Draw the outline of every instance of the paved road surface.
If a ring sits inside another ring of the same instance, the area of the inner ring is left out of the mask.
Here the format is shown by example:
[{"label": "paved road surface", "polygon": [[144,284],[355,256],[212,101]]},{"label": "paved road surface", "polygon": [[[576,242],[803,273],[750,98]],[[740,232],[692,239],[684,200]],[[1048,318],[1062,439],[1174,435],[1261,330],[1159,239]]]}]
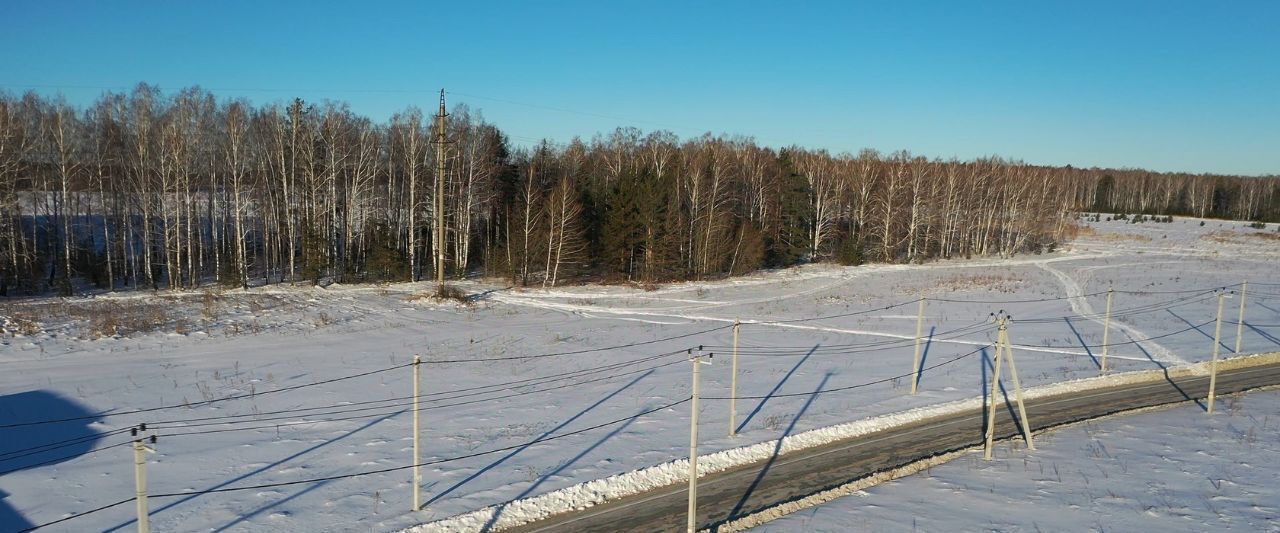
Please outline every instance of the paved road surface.
[{"label": "paved road surface", "polygon": [[[698,522],[700,528],[713,528],[727,521],[782,503],[840,486],[878,472],[898,467],[932,456],[980,445],[983,440],[983,409],[977,409],[942,418],[901,426],[705,476],[699,481]],[[524,532],[572,531],[577,532],[639,532],[682,531],[686,528],[687,486],[683,482],[579,511],[559,515],[505,531]],[[1036,430],[1135,409],[1207,397],[1208,375],[1168,379],[1157,382],[1098,389],[1082,394],[1045,397],[1027,401],[1028,416]],[[1217,388],[1221,395],[1280,383],[1280,364],[1219,372]],[[997,407],[997,439],[1018,435],[1009,409],[1002,405]]]}]

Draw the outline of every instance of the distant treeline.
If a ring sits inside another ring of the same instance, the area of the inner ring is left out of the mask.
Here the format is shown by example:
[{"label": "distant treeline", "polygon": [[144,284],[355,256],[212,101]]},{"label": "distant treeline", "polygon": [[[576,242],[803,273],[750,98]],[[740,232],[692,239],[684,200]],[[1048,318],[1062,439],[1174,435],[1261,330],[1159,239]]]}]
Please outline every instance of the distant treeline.
[{"label": "distant treeline", "polygon": [[589,140],[514,149],[503,132],[463,106],[454,106],[447,126],[444,242],[434,240],[436,151],[432,118],[411,106],[382,125],[352,113],[343,102],[254,105],[242,100],[221,101],[196,87],[169,96],[146,84],[126,94],[106,93],[87,109],[74,108],[58,97],[0,95],[0,293],[70,293],[78,282],[105,288],[192,288],[211,282],[234,286],[309,280],[350,282],[431,278],[436,250],[443,246],[449,278],[477,275],[504,277],[519,285],[548,285],[586,279],[642,283],[718,277],[810,261],[901,262],[1047,251],[1073,235],[1075,212],[1085,210],[1280,221],[1278,179],[1037,166],[992,157],[971,161],[929,159],[904,152],[837,154],[795,147],[773,150],[744,137],[707,135],[682,140],[670,133],[621,129]]}]

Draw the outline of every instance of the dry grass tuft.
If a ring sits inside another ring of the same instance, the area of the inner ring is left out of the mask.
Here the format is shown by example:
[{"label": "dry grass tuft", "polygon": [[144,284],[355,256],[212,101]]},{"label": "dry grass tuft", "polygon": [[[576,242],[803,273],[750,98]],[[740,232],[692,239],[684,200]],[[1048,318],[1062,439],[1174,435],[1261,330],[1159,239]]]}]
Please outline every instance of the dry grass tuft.
[{"label": "dry grass tuft", "polygon": [[978,289],[1010,293],[1017,291],[1026,281],[1022,277],[1013,273],[1004,274],[979,274],[957,275],[941,279],[932,287],[939,292],[951,292]]},{"label": "dry grass tuft", "polygon": [[473,304],[470,296],[462,289],[456,286],[446,284],[433,291],[422,291],[414,293],[408,296],[406,300],[410,302],[427,301],[442,302],[453,301],[460,304],[469,306]]},{"label": "dry grass tuft", "polygon": [[1264,241],[1280,241],[1280,233],[1253,232],[1245,233],[1230,231],[1220,230],[1211,232],[1200,237],[1201,239],[1219,243],[1252,244],[1256,244],[1259,240]]},{"label": "dry grass tuft", "polygon": [[1108,233],[1097,236],[1101,240],[1111,242],[1129,241],[1148,242],[1152,240],[1149,236],[1138,234],[1112,233]]}]

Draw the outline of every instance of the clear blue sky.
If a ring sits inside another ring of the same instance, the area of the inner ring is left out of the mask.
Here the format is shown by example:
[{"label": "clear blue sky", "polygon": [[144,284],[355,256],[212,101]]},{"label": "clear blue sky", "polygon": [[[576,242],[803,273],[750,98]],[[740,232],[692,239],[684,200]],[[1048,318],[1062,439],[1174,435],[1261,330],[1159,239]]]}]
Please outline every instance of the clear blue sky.
[{"label": "clear blue sky", "polygon": [[260,103],[299,97],[348,101],[354,110],[380,121],[410,104],[432,110],[440,86],[450,90],[452,102],[466,102],[521,142],[544,137],[562,141],[631,124],[644,130],[669,129],[685,138],[705,131],[748,134],[769,145],[795,144],[841,151],[906,149],[931,156],[968,158],[994,154],[1040,163],[1252,174],[1280,174],[1280,1],[860,2],[517,2],[94,2],[6,0],[0,6],[0,88],[16,93],[34,85],[40,92],[62,91],[72,102],[86,104],[106,89],[148,81],[168,91],[193,84]]}]

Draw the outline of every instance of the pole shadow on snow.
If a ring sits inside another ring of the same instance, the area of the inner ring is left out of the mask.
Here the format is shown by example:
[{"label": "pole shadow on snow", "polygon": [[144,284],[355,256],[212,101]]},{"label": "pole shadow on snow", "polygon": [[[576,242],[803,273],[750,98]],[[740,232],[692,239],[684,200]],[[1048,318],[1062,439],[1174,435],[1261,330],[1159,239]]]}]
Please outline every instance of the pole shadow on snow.
[{"label": "pole shadow on snow", "polygon": [[[300,497],[312,491],[327,485],[336,480],[328,480],[315,483],[302,490],[283,499],[269,503],[247,513],[240,513],[235,520],[216,529],[214,533],[225,531],[235,525],[246,521],[254,516]],[[403,413],[408,412],[408,410],[400,410],[372,422],[352,432],[359,431]],[[344,435],[338,439],[348,436]]]},{"label": "pole shadow on snow", "polygon": [[[927,365],[928,354],[932,344],[932,339],[936,330],[936,326],[931,326],[929,334],[923,347],[920,362],[918,368],[925,368]],[[920,372],[916,377],[915,385],[918,387],[921,379],[923,379],[924,372]]]},{"label": "pole shadow on snow", "polygon": [[1244,325],[1252,331],[1256,333],[1264,339],[1277,345],[1280,345],[1280,338],[1270,333],[1264,331],[1258,327],[1245,321]]},{"label": "pole shadow on snow", "polygon": [[[0,419],[8,423],[22,423],[28,421],[75,418],[80,420],[0,429],[0,471],[11,473],[61,463],[89,453],[104,435],[88,426],[100,419],[103,413],[95,413],[77,402],[52,391],[36,390],[0,396]],[[10,494],[0,490],[0,531],[20,531],[36,526],[5,501]]]},{"label": "pole shadow on snow", "polygon": [[537,441],[545,438],[565,427],[652,374],[652,369],[634,379],[615,391],[607,395],[568,419],[562,422],[555,427],[545,432],[531,441],[514,449],[500,458],[480,469],[429,499],[424,505],[429,505],[439,500],[445,496],[502,464],[513,457],[533,446]]},{"label": "pole shadow on snow", "polygon": [[1093,360],[1094,363],[1100,370],[1101,366],[1101,362],[1093,353],[1088,344],[1072,323],[1069,317],[1064,317],[1064,320],[1084,349],[1089,357]]},{"label": "pole shadow on snow", "polygon": [[[1177,318],[1186,324],[1191,328],[1200,333],[1212,341],[1215,337],[1210,333],[1203,330],[1198,326],[1190,322],[1170,309],[1165,309],[1168,313]],[[1226,339],[1220,339],[1218,342],[1221,347],[1231,353],[1232,348],[1227,346],[1223,341]]]},{"label": "pole shadow on snow", "polygon": [[731,521],[739,517],[750,497],[758,487],[780,455],[783,441],[787,436],[791,435],[801,417],[805,414],[833,374],[828,371],[801,408],[792,418],[788,426],[780,436],[770,457],[762,467],[755,478],[731,511],[725,521]]},{"label": "pole shadow on snow", "polygon": [[[987,429],[987,424],[990,414],[988,406],[990,402],[990,380],[994,378],[994,363],[984,347],[981,351],[981,363],[982,367],[981,378],[983,403],[981,428],[984,439]],[[1002,378],[997,385],[1004,400],[1003,404],[1015,426],[1019,434],[1025,434],[1026,432],[1023,426],[1023,422],[1016,414],[1014,401],[1009,396]]]},{"label": "pole shadow on snow", "polygon": [[[347,438],[400,414],[408,412],[408,409],[402,409],[367,423],[355,429],[346,432],[341,435],[322,442],[244,474],[210,487],[204,491],[198,491],[155,509],[150,512],[152,516],[198,497],[205,491],[223,488],[256,475],[270,470],[294,459],[298,458]],[[219,531],[227,528],[263,510],[285,502],[314,488],[314,486],[288,498],[275,502],[249,514],[243,514],[230,524],[222,527]],[[132,519],[114,526],[104,531],[111,531],[121,529],[135,523],[137,519]],[[316,486],[324,484],[329,482],[321,482]]]},{"label": "pole shadow on snow", "polygon": [[1198,405],[1201,409],[1207,411],[1207,406],[1200,399],[1192,397],[1173,380],[1169,374],[1168,366],[1153,357],[1150,352],[1139,343],[1135,342],[1133,345],[1146,357],[1162,371],[1164,379],[1183,397],[1185,401],[1192,401]]},{"label": "pole shadow on snow", "polygon": [[755,407],[744,419],[736,429],[736,432],[741,432],[756,415],[760,412],[763,407],[781,388],[794,374],[798,369],[808,359],[813,355],[820,345],[816,345],[802,357],[772,389],[766,396],[759,401]]},{"label": "pole shadow on snow", "polygon": [[[560,473],[611,439],[624,431],[642,415],[638,414],[627,420],[591,445],[580,452],[576,455],[553,470],[540,476],[536,481],[508,502],[498,505],[490,519],[482,526],[481,531],[491,531],[508,504],[526,497],[532,494],[536,488],[554,476]],[[651,370],[640,377],[643,378],[654,372]],[[648,407],[640,412],[647,411]]]},{"label": "pole shadow on snow", "polygon": [[1280,314],[1280,309],[1274,308],[1265,304],[1260,301],[1255,300],[1254,303],[1259,306],[1263,308],[1267,309],[1275,313]]}]

